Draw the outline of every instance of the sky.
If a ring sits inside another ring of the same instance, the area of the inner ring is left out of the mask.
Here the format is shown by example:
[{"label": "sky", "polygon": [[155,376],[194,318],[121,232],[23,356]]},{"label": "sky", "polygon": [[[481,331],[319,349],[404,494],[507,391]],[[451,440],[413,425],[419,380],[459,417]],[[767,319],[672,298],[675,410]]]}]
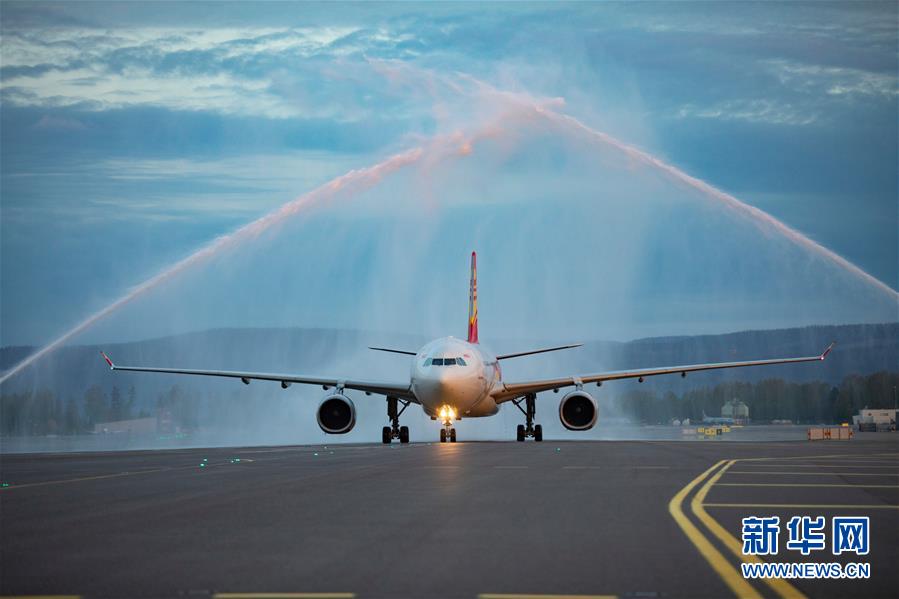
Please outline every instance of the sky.
[{"label": "sky", "polygon": [[897,3],[426,3],[1,3],[0,18],[0,345],[44,345],[181,259],[299,198],[299,207],[162,282],[72,341],[129,340],[221,326],[322,326],[463,335],[467,296],[467,255],[474,248],[481,255],[482,336],[617,339],[814,324],[897,321],[896,297],[777,231],[594,135],[606,134],[764,212],[895,290],[899,287],[899,208],[897,204]]}]

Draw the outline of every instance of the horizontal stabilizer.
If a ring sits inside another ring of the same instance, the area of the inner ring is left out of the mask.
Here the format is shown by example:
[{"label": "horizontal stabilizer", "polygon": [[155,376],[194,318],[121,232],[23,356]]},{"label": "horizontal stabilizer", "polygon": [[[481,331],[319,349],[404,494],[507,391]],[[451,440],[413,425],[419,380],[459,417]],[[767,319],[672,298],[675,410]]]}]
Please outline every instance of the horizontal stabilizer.
[{"label": "horizontal stabilizer", "polygon": [[401,350],[389,348],[375,347],[369,347],[369,349],[379,351],[415,356],[416,352]]},{"label": "horizontal stabilizer", "polygon": [[579,347],[584,345],[580,343],[578,344],[574,344],[540,349],[529,351],[500,355],[496,357],[499,360],[518,357],[555,351]]}]

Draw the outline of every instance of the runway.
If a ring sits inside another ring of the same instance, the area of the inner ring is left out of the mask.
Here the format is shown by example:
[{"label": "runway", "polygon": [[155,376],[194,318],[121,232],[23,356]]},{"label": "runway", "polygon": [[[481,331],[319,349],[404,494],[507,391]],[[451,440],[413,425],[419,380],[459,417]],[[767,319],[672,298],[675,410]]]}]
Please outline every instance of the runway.
[{"label": "runway", "polygon": [[[448,598],[535,595],[574,595],[630,597],[836,596],[899,597],[899,435],[871,433],[848,441],[804,442],[646,441],[352,445],[4,455],[0,467],[0,595],[62,594],[89,597],[232,597],[291,596]],[[868,580],[789,580],[780,585],[741,579],[739,555],[732,550],[743,516],[777,514],[783,523],[792,515],[866,515],[871,517],[871,552],[866,556],[802,555],[782,550],[775,561],[866,561],[872,565]]]}]

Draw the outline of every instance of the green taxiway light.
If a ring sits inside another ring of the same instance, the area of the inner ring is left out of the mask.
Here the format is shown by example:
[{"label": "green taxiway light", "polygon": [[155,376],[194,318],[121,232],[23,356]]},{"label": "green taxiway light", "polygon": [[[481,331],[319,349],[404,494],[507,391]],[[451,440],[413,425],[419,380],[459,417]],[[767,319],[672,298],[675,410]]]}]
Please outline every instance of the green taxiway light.
[{"label": "green taxiway light", "polygon": [[556,447],[556,451],[559,452],[560,452],[560,448],[558,447]]},{"label": "green taxiway light", "polygon": [[207,465],[205,463],[201,463],[200,462],[199,467],[203,468]]},{"label": "green taxiway light", "polygon": [[314,454],[314,456],[318,456],[318,452],[314,452],[313,456]]},{"label": "green taxiway light", "polygon": [[3,482],[1,486],[5,488],[5,487],[9,487],[10,486],[9,483],[5,482]]}]

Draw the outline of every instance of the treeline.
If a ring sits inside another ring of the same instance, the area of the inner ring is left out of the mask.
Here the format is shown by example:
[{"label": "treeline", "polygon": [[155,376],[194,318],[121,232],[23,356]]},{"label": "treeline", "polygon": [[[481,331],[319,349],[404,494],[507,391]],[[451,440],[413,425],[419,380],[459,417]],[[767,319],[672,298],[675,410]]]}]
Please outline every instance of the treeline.
[{"label": "treeline", "polygon": [[87,389],[80,399],[71,396],[64,400],[49,390],[43,389],[34,392],[11,394],[0,397],[0,432],[5,435],[46,435],[50,434],[69,435],[90,432],[96,423],[150,416],[144,409],[135,414],[136,390],[132,385],[125,394],[115,385],[108,394],[100,385],[93,385]]},{"label": "treeline", "polygon": [[[675,419],[701,421],[704,416],[719,417],[725,401],[737,399],[747,404],[752,422],[767,422],[780,419],[801,423],[838,423],[851,421],[851,417],[863,408],[890,408],[894,406],[894,387],[899,386],[899,372],[880,372],[867,376],[849,375],[836,387],[823,382],[795,383],[779,379],[768,379],[753,383],[731,382],[686,391],[681,394],[640,386],[616,395],[600,393],[601,410],[612,408],[636,421],[648,424],[666,424]],[[266,409],[267,402],[256,403],[254,396],[240,397],[235,395],[220,397],[210,392],[204,398],[176,385],[158,394],[155,400],[138,406],[137,393],[133,386],[123,393],[117,386],[108,392],[94,384],[80,397],[59,398],[48,389],[0,396],[0,434],[12,436],[41,435],[71,435],[92,432],[96,423],[153,416],[182,429],[190,430],[224,417],[229,420],[246,417],[248,413]]]},{"label": "treeline", "polygon": [[852,375],[845,377],[838,387],[821,382],[793,383],[778,379],[767,379],[755,383],[731,382],[690,390],[678,395],[670,391],[660,392],[650,389],[633,389],[622,394],[613,400],[615,407],[629,417],[646,424],[665,424],[674,420],[688,418],[695,422],[702,420],[703,416],[718,417],[725,402],[735,398],[747,404],[751,422],[769,422],[773,420],[790,420],[796,423],[832,423],[851,422],[851,417],[864,408],[894,408],[894,388],[899,386],[899,372],[879,372],[868,376]]}]

